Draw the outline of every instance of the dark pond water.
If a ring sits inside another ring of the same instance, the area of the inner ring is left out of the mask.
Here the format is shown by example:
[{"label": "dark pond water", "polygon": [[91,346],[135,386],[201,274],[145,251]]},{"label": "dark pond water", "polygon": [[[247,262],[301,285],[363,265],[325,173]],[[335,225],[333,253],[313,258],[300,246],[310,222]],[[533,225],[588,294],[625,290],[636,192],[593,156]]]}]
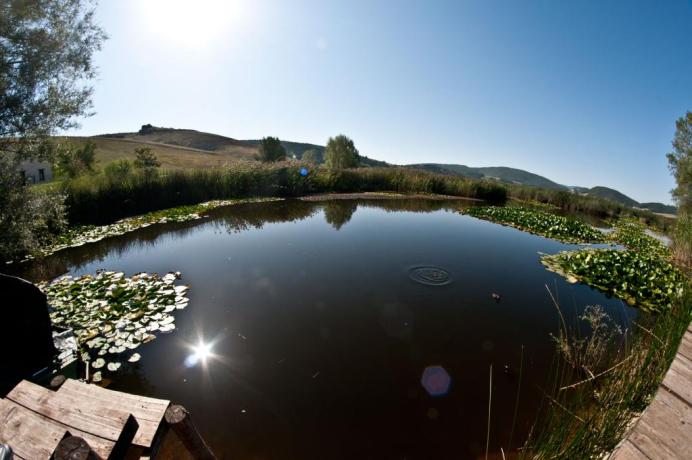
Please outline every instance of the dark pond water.
[{"label": "dark pond water", "polygon": [[[176,312],[177,330],[141,347],[142,360],[115,375],[111,388],[169,399],[188,407],[204,436],[221,457],[237,459],[439,459],[482,458],[485,452],[490,365],[493,369],[490,444],[491,455],[521,445],[535,416],[541,389],[546,387],[555,348],[549,335],[558,330],[558,318],[545,286],[557,294],[569,323],[588,305],[600,304],[619,322],[636,315],[632,309],[583,285],[570,285],[541,266],[538,255],[575,247],[455,213],[463,202],[417,201],[342,201],[322,203],[292,201],[237,206],[216,210],[210,218],[190,223],[153,226],[127,235],[66,251],[22,269],[21,275],[38,281],[66,273],[81,274],[107,268],[127,273],[182,271],[184,283],[191,285],[189,308]],[[524,361],[517,421],[511,446],[510,441],[522,346]],[[188,358],[198,343],[210,344],[212,356],[193,365]]]}]

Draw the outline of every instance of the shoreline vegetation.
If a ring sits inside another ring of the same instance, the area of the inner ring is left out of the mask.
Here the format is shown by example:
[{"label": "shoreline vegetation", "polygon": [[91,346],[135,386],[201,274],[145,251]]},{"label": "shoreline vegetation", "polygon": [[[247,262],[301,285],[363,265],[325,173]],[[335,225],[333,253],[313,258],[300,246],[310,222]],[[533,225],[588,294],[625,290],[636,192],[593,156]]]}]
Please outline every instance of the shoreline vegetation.
[{"label": "shoreline vegetation", "polygon": [[183,222],[201,219],[210,211],[219,207],[248,203],[278,201],[282,198],[251,198],[247,199],[227,200],[215,200],[193,205],[182,206],[150,212],[142,215],[130,217],[119,220],[112,224],[98,226],[92,225],[85,225],[75,226],[58,235],[54,242],[41,248],[37,253],[16,261],[9,261],[5,264],[19,263],[48,256],[64,249],[78,247],[88,243],[98,242],[106,238],[123,235],[130,232],[156,224],[163,224],[171,222]]}]

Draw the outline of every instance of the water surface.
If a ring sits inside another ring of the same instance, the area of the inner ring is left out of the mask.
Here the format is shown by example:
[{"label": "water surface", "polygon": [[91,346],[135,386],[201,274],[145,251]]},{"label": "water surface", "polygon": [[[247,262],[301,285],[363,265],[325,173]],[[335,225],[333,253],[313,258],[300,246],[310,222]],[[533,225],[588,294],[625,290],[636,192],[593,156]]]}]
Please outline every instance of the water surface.
[{"label": "water surface", "polygon": [[[570,324],[586,305],[601,304],[617,321],[627,321],[635,310],[586,286],[569,284],[540,265],[538,252],[551,253],[576,247],[459,214],[460,201],[340,201],[320,203],[293,201],[242,205],[217,209],[206,220],[148,227],[123,236],[61,252],[35,264],[23,266],[19,274],[34,280],[51,278],[67,272],[79,275],[106,269],[133,273],[182,271],[184,283],[191,285],[189,308],[175,313],[177,330],[139,348],[142,360],[116,374],[110,388],[169,399],[188,408],[205,438],[221,458],[248,459],[414,459],[481,458],[485,453],[490,365],[493,370],[490,452],[509,451],[521,353],[524,357],[521,399],[511,449],[522,443],[535,416],[541,389],[546,387],[555,349],[550,335],[558,330],[558,317],[546,289],[546,284],[558,297]],[[212,345],[209,360],[191,365],[191,347],[201,342]]]}]

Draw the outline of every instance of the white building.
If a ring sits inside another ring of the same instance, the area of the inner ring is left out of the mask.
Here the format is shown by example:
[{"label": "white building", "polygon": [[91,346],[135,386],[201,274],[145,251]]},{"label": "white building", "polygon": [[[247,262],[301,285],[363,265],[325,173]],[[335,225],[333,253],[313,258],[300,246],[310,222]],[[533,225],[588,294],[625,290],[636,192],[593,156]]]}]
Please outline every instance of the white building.
[{"label": "white building", "polygon": [[27,183],[33,183],[33,184],[50,181],[53,177],[51,165],[49,163],[28,161],[24,161],[19,164],[20,172],[25,179]]}]

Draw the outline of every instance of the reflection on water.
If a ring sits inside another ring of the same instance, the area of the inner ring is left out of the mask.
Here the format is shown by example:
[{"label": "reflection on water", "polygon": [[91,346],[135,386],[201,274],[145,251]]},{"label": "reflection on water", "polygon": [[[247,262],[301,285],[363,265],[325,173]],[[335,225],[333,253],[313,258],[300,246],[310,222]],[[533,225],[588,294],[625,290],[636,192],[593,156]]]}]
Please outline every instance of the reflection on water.
[{"label": "reflection on water", "polygon": [[491,452],[507,451],[518,382],[517,370],[523,349],[522,390],[512,450],[530,429],[555,351],[549,334],[557,332],[558,318],[544,286],[548,285],[558,296],[568,323],[575,324],[585,305],[601,304],[617,322],[627,322],[636,314],[631,308],[583,285],[572,285],[541,267],[538,252],[552,253],[575,247],[455,213],[456,208],[468,205],[460,201],[381,200],[317,202],[292,201],[242,205],[214,210],[208,219],[177,224],[155,225],[129,234],[61,252],[35,264],[12,267],[20,275],[37,281],[66,273],[91,273],[101,268],[132,273],[182,271],[184,283],[191,285],[189,307],[176,314],[177,330],[141,347],[141,361],[123,366],[111,388],[168,399],[187,407],[219,457],[284,459],[373,458],[481,458],[485,451],[490,364],[494,368],[490,442]]}]

